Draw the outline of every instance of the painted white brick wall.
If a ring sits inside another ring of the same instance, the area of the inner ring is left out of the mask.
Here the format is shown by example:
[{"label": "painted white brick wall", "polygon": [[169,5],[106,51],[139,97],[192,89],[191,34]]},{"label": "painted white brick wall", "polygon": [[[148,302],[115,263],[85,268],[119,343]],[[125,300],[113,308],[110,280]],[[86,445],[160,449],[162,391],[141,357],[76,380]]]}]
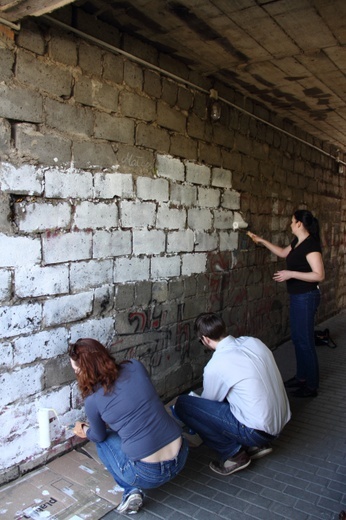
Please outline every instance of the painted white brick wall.
[{"label": "painted white brick wall", "polygon": [[24,460],[35,457],[41,450],[38,445],[39,436],[38,429],[34,428],[30,428],[20,435],[21,436],[12,437],[10,441],[6,443],[6,463],[10,466],[11,464],[15,464],[17,460]]},{"label": "painted white brick wall", "polygon": [[27,303],[28,304],[0,307],[0,330],[3,338],[7,338],[22,334],[31,333],[37,330],[40,325],[41,319],[42,305],[38,303],[33,304]]},{"label": "painted white brick wall", "polygon": [[133,230],[133,253],[136,255],[153,255],[163,253],[165,250],[165,241],[166,237],[164,232],[159,230]]},{"label": "painted white brick wall", "polygon": [[234,216],[233,212],[225,210],[218,210],[214,211],[214,227],[217,229],[227,230],[228,229],[232,229],[233,222],[234,220]]},{"label": "painted white brick wall", "polygon": [[71,263],[70,270],[70,282],[71,290],[74,292],[82,290],[86,290],[91,287],[95,287],[112,282],[113,270],[113,262],[110,258],[105,260],[94,260]]},{"label": "painted white brick wall", "polygon": [[188,161],[186,163],[186,181],[191,183],[208,186],[210,185],[211,174],[211,170],[209,166],[203,165],[198,164]]},{"label": "painted white brick wall", "polygon": [[156,204],[152,202],[126,201],[121,202],[121,223],[124,228],[141,228],[150,226],[154,226],[156,215]]},{"label": "painted white brick wall", "polygon": [[175,231],[169,234],[167,244],[167,252],[169,253],[188,252],[192,252],[194,247],[194,234],[192,230],[186,230],[184,231]]},{"label": "painted white brick wall", "polygon": [[83,171],[79,172],[73,171],[73,169],[65,172],[59,169],[50,169],[45,174],[45,193],[47,198],[64,198],[62,199],[75,198],[84,199],[91,198],[93,194],[93,178],[91,173]]},{"label": "painted white brick wall", "polygon": [[49,296],[50,295],[60,294],[69,292],[69,280],[68,265],[56,265],[45,267],[33,266],[30,268],[18,268],[15,272],[15,294],[19,297],[23,298],[28,297],[36,297],[45,295]]},{"label": "painted white brick wall", "polygon": [[11,343],[3,342],[2,341],[0,348],[0,368],[12,368],[13,366],[13,347]]},{"label": "painted white brick wall", "polygon": [[16,401],[19,399],[23,399],[31,395],[38,394],[42,389],[43,365],[36,365],[34,366],[24,367],[14,370],[10,373],[4,373],[0,374],[0,385],[1,405],[3,406]]},{"label": "painted white brick wall", "polygon": [[208,230],[212,228],[212,212],[208,209],[189,209],[188,212],[188,225],[191,229],[198,230]]},{"label": "painted white brick wall", "polygon": [[166,155],[158,155],[156,164],[157,172],[158,176],[167,178],[178,181],[183,181],[185,176],[185,170],[183,162],[179,159]]},{"label": "painted white brick wall", "polygon": [[151,262],[151,277],[155,279],[175,277],[179,276],[181,268],[181,260],[179,256],[174,256],[170,257],[152,257]]},{"label": "painted white brick wall", "polygon": [[227,209],[238,210],[240,209],[240,193],[235,190],[224,190],[221,203],[223,207]]},{"label": "painted white brick wall", "polygon": [[153,179],[145,177],[139,177],[137,180],[137,195],[139,199],[148,200],[153,200],[161,202],[165,202],[169,200],[169,185],[167,180],[161,179]]},{"label": "painted white brick wall", "polygon": [[[41,169],[34,166],[16,167],[0,163],[0,186],[4,193],[16,195],[13,221],[7,228],[13,232],[0,233],[0,318],[1,343],[0,348],[0,406],[6,406],[6,415],[1,407],[0,414],[6,418],[6,431],[0,433],[0,442],[6,447],[6,466],[43,455],[37,444],[36,410],[39,406],[56,409],[62,421],[73,422],[82,411],[71,410],[71,401],[75,407],[81,407],[81,399],[75,383],[56,389],[46,389],[44,379],[45,364],[65,355],[69,343],[81,337],[95,337],[108,346],[125,327],[121,317],[117,323],[117,311],[114,307],[120,285],[149,281],[161,281],[205,273],[208,254],[214,251],[232,251],[237,249],[239,233],[232,230],[233,221],[244,222],[240,213],[240,195],[231,186],[231,171],[220,168],[212,168],[166,155],[158,155],[156,166],[157,178],[142,177],[115,170],[106,172],[51,168]],[[62,433],[61,425],[53,413],[50,425],[53,440],[61,443]],[[111,314],[101,316],[104,301]],[[167,295],[161,294],[162,301],[166,301]],[[16,305],[10,300],[16,297]],[[18,416],[22,418],[20,426]]]},{"label": "painted white brick wall", "polygon": [[56,228],[64,228],[68,226],[71,220],[71,207],[69,203],[61,202],[62,203],[55,204],[45,203],[21,204],[18,210],[19,230],[25,232],[34,232],[43,231]]},{"label": "painted white brick wall", "polygon": [[220,190],[207,188],[198,188],[198,204],[203,207],[213,208],[217,208],[219,206],[220,202]]},{"label": "painted white brick wall", "polygon": [[[22,402],[15,406],[18,414],[22,412],[27,415],[24,419],[25,429],[29,428],[34,431],[34,437],[29,436],[27,442],[31,442],[31,449],[36,452],[41,453],[43,449],[38,446],[39,438],[39,433],[37,417],[38,410],[46,407],[49,411],[49,417],[50,421],[49,426],[51,442],[57,441],[61,441],[62,438],[66,440],[72,436],[72,432],[68,431],[65,427],[76,422],[76,420],[85,419],[84,412],[78,409],[79,404],[76,400],[81,398],[79,392],[75,390],[76,385],[74,383],[48,392],[42,393],[37,398],[33,406],[29,409],[23,409]],[[71,402],[72,398],[74,402],[74,409],[71,409]]]},{"label": "painted white brick wall", "polygon": [[131,240],[131,231],[124,231],[118,230],[110,232],[106,231],[96,231],[94,235],[93,246],[93,257],[102,259],[102,258],[122,256],[123,255],[130,255],[132,251]]},{"label": "painted white brick wall", "polygon": [[77,341],[78,338],[84,337],[96,338],[102,343],[108,346],[114,336],[115,332],[115,317],[108,317],[101,319],[90,319],[84,322],[78,323],[70,326],[70,341],[73,342]]},{"label": "painted white brick wall", "polygon": [[42,193],[43,189],[43,171],[31,165],[24,165],[17,167],[8,163],[0,163],[0,185],[1,191],[16,194],[38,195]]},{"label": "painted white brick wall", "polygon": [[228,189],[232,187],[232,173],[230,170],[219,168],[213,168],[212,171],[212,183],[211,181],[212,186]]},{"label": "painted white brick wall", "polygon": [[101,228],[106,229],[118,227],[118,208],[116,204],[108,204],[100,202],[95,202],[83,201],[76,205],[73,221],[73,225],[78,229],[97,229]]},{"label": "painted white brick wall", "polygon": [[41,244],[40,239],[34,239],[27,237],[17,236],[19,237],[7,236],[0,233],[0,267],[8,267],[37,264],[41,258]]},{"label": "painted white brick wall", "polygon": [[135,281],[148,280],[150,276],[149,275],[150,263],[149,258],[144,257],[140,258],[135,257],[129,258],[116,258],[114,265],[114,283],[124,283],[128,281]]},{"label": "painted white brick wall", "polygon": [[32,334],[28,336],[17,338],[14,342],[14,350],[13,361],[14,365],[23,365],[31,363],[36,360],[53,358],[66,353],[67,349],[67,344],[68,334],[66,328],[61,327],[47,331],[40,332],[36,334]]},{"label": "painted white brick wall", "polygon": [[182,205],[188,207],[194,206],[197,201],[197,189],[195,186],[191,186],[182,184],[173,184],[171,188],[171,202]]},{"label": "painted white brick wall", "polygon": [[195,249],[197,252],[200,251],[212,251],[217,249],[219,243],[218,236],[216,233],[209,234],[202,231],[196,231],[195,234]]},{"label": "painted white brick wall", "polygon": [[133,178],[131,174],[119,173],[96,173],[94,177],[94,193],[96,198],[109,199],[113,199],[114,197],[123,198],[132,198],[134,195],[133,182]]},{"label": "painted white brick wall", "polygon": [[[76,382],[73,382],[71,385],[67,385],[63,387],[57,388],[48,392],[41,393],[37,398],[35,405],[36,413],[39,409],[44,408],[51,409],[50,414],[51,418],[56,418],[55,411],[58,417],[65,414],[70,411],[69,401],[71,394],[72,389],[76,386]],[[36,418],[31,416],[30,420],[36,423]],[[64,354],[67,350],[67,343],[64,344],[65,347]],[[62,426],[67,423],[62,422]]]},{"label": "painted white brick wall", "polygon": [[0,270],[0,300],[5,300],[10,297],[11,283],[11,272],[10,270],[2,269],[4,270]]},{"label": "painted white brick wall", "polygon": [[81,293],[73,295],[64,296],[45,301],[43,307],[43,320],[47,327],[84,319],[92,311],[92,304],[93,294],[90,290],[90,292]]},{"label": "painted white brick wall", "polygon": [[47,264],[54,264],[69,261],[85,260],[91,258],[92,246],[92,232],[72,232],[70,233],[52,234],[43,236],[42,240],[43,246],[43,261]]},{"label": "painted white brick wall", "polygon": [[185,228],[186,224],[186,210],[183,208],[179,209],[175,208],[171,208],[168,204],[163,204],[158,207],[156,221],[156,226],[157,228],[174,230],[172,229],[181,229]]},{"label": "painted white brick wall", "polygon": [[11,407],[6,407],[3,411],[1,417],[1,431],[2,435],[6,438],[16,434],[21,436],[28,427],[33,426],[36,421],[36,408],[34,402],[28,403],[23,401]]},{"label": "painted white brick wall", "polygon": [[207,257],[206,254],[187,254],[182,256],[182,274],[186,276],[196,273],[205,272],[206,268]]}]

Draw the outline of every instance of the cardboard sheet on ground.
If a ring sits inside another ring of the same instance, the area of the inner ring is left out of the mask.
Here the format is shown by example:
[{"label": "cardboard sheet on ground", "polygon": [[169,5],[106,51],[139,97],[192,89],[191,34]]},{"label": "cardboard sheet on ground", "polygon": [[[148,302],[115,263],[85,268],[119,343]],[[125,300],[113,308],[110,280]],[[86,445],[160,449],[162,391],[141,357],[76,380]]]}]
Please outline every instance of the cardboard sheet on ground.
[{"label": "cardboard sheet on ground", "polygon": [[[122,489],[115,482],[98,458],[95,443],[89,442],[81,448],[70,452],[56,459],[40,469],[32,472],[0,489],[0,520],[25,520],[29,519],[62,520],[98,520],[120,503],[122,496]],[[202,442],[199,436],[190,432],[183,424],[183,434],[187,439],[191,447],[198,447]],[[165,405],[168,414],[172,415],[171,407],[175,404],[176,398]]]},{"label": "cardboard sheet on ground", "polygon": [[33,472],[5,486],[0,489],[0,520],[24,520],[28,519],[63,520],[98,520],[120,503],[122,496],[122,491],[101,463],[93,459],[86,453],[72,451],[48,464],[43,468]]}]

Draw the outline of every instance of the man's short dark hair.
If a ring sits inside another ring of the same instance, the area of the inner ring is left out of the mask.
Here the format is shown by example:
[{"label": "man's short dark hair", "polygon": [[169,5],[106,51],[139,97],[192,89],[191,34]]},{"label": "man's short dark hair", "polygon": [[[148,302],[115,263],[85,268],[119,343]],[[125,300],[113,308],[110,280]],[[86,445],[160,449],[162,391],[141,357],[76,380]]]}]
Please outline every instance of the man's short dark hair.
[{"label": "man's short dark hair", "polygon": [[225,323],[221,317],[214,313],[202,313],[195,319],[194,330],[198,338],[205,336],[213,340],[219,340],[227,336],[226,327]]}]

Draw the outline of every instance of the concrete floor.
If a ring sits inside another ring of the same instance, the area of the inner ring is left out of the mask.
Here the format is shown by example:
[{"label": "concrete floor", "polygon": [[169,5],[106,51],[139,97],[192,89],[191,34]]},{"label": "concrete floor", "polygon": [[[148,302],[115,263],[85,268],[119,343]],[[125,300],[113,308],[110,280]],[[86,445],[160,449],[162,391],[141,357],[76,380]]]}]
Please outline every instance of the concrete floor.
[{"label": "concrete floor", "polygon": [[[137,517],[143,520],[185,520],[189,519],[204,520],[216,519],[239,520],[253,519],[272,520],[336,520],[341,510],[346,508],[346,386],[345,382],[346,360],[346,311],[318,325],[319,330],[328,327],[338,347],[334,349],[323,346],[318,347],[321,373],[320,396],[312,399],[291,399],[292,418],[277,441],[273,444],[274,450],[268,457],[253,462],[244,470],[229,477],[219,477],[209,469],[208,464],[213,455],[209,449],[203,446],[191,450],[186,466],[180,475],[172,482],[147,493],[143,508]],[[276,349],[274,354],[284,379],[294,375],[295,360],[292,342],[287,342]],[[104,520],[115,520],[120,515],[113,511],[104,516]]]}]

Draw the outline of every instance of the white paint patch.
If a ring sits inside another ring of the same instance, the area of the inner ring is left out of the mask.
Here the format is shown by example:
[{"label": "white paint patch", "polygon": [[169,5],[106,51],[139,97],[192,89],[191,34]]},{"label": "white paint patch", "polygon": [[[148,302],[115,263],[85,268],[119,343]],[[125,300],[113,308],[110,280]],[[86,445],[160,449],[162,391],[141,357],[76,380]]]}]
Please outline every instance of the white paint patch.
[{"label": "white paint patch", "polygon": [[109,489],[108,492],[112,494],[117,494],[115,493],[121,492],[125,489],[117,485],[116,485],[112,488],[114,489]]},{"label": "white paint patch", "polygon": [[31,518],[36,519],[34,518],[40,519],[45,518],[49,518],[51,515],[49,511],[45,511],[39,512],[30,507],[23,511],[23,512],[26,516],[25,517]]},{"label": "white paint patch", "polygon": [[73,496],[74,495],[74,491],[70,488],[65,487],[63,488],[62,489],[62,490],[65,494],[69,496]]},{"label": "white paint patch", "polygon": [[84,471],[90,474],[93,474],[94,472],[95,471],[82,465],[78,466]]}]

